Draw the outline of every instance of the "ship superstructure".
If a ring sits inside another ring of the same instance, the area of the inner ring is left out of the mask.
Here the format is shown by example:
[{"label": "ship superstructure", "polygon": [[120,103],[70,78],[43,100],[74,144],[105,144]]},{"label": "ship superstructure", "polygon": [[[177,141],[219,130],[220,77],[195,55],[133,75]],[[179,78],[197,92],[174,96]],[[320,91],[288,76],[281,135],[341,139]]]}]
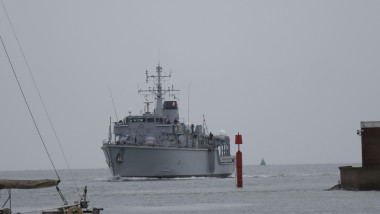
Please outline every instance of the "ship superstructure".
[{"label": "ship superstructure", "polygon": [[177,100],[164,100],[165,95],[172,95],[168,97],[173,97],[177,91],[173,87],[163,88],[162,80],[171,77],[171,75],[162,75],[162,68],[159,64],[156,68],[156,75],[149,75],[146,70],[146,82],[152,79],[155,85],[143,90],[138,90],[139,93],[144,95],[153,94],[157,104],[151,113],[150,106],[151,102],[145,102],[146,106],[144,114],[138,115],[132,115],[131,112],[121,120],[113,123],[113,133],[111,132],[112,124],[110,123],[108,140],[104,140],[102,148],[106,157],[106,161],[114,176],[129,177],[176,177],[199,176],[208,176],[225,177],[233,173],[235,166],[235,157],[230,155],[230,138],[226,135],[225,131],[221,131],[219,135],[215,135],[206,132],[204,125],[197,125],[186,123],[179,116],[178,104]]}]

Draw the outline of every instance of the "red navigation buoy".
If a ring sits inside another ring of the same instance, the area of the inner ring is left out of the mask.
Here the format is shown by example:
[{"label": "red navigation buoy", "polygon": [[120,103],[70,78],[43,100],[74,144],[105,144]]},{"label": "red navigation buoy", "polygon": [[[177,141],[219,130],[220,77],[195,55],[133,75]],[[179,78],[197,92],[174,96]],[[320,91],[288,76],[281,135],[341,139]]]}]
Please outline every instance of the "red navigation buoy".
[{"label": "red navigation buoy", "polygon": [[239,145],[238,146],[238,150],[236,154],[236,173],[237,183],[237,187],[241,187],[243,186],[242,173],[242,152],[240,150],[240,144],[242,144],[242,136],[238,133],[239,134],[235,136],[235,144]]}]

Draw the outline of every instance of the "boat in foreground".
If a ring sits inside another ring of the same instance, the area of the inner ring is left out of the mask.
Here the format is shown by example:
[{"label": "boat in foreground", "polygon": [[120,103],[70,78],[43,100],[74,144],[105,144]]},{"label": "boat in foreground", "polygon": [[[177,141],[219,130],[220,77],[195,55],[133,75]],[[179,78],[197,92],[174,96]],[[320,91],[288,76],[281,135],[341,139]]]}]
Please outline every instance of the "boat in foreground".
[{"label": "boat in foreground", "polygon": [[[11,193],[11,189],[33,189],[53,187],[55,186],[59,194],[65,203],[65,205],[53,208],[49,208],[39,211],[42,214],[72,214],[74,213],[79,214],[88,213],[95,214],[99,214],[103,208],[96,208],[88,209],[88,202],[86,198],[87,194],[87,188],[85,187],[84,193],[80,201],[73,204],[69,205],[64,198],[58,187],[60,180],[44,179],[38,180],[0,180],[0,190],[4,189],[8,189],[8,196],[3,205],[0,209],[0,214],[11,214],[12,212]],[[26,211],[25,213],[32,213],[30,212],[36,213],[37,211]],[[4,208],[7,203],[8,203],[10,207]],[[19,212],[16,213],[20,214]]]},{"label": "boat in foreground", "polygon": [[176,90],[172,87],[165,89],[162,84],[163,79],[171,77],[171,75],[162,75],[162,68],[159,64],[156,68],[156,75],[148,75],[148,70],[146,73],[146,80],[154,79],[155,85],[146,90],[139,90],[139,94],[148,95],[153,94],[156,101],[156,108],[150,113],[149,106],[152,102],[145,102],[146,106],[145,112],[140,115],[131,115],[131,110],[128,115],[121,120],[113,123],[113,133],[111,133],[111,120],[109,127],[109,133],[108,140],[104,140],[101,148],[104,152],[107,164],[114,176],[127,177],[158,177],[158,178],[199,176],[226,177],[234,172],[235,168],[235,157],[230,155],[230,139],[223,130],[217,136],[208,131],[205,125],[205,119],[203,125],[197,125],[186,123],[179,116],[178,104],[177,100],[164,100],[165,95],[175,98]]}]

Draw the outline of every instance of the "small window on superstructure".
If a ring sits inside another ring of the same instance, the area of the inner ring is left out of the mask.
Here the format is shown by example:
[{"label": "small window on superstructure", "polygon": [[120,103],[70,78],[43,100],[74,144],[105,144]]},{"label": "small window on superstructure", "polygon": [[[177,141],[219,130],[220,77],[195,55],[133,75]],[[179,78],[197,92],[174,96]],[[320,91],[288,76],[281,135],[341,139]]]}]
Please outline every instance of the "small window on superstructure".
[{"label": "small window on superstructure", "polygon": [[147,118],[147,122],[154,122],[154,118]]},{"label": "small window on superstructure", "polygon": [[138,121],[141,122],[145,122],[145,118],[139,118]]},{"label": "small window on superstructure", "polygon": [[132,118],[131,121],[132,122],[137,122],[137,119],[136,118]]}]

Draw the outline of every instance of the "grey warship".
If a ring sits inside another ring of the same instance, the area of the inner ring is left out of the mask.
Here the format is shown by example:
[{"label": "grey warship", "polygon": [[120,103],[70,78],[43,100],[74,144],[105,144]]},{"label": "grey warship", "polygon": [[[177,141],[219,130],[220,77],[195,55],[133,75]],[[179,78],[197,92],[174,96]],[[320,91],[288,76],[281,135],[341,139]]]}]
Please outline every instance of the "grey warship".
[{"label": "grey warship", "polygon": [[[235,168],[235,156],[231,156],[230,151],[230,138],[226,135],[225,131],[221,131],[218,135],[214,135],[206,129],[204,119],[202,125],[196,125],[184,122],[179,116],[178,104],[177,100],[165,100],[166,97],[173,97],[178,91],[173,86],[168,88],[163,88],[163,80],[171,77],[171,74],[167,75],[162,74],[162,68],[159,63],[156,69],[156,75],[149,75],[146,70],[146,82],[153,78],[154,87],[144,90],[140,89],[137,91],[145,96],[149,94],[155,97],[156,104],[155,109],[150,113],[149,106],[152,102],[145,102],[145,112],[140,115],[132,115],[130,110],[128,115],[121,120],[111,123],[110,119],[108,139],[103,141],[103,145],[101,148],[104,152],[107,164],[113,176],[128,177],[151,177],[162,178],[185,177],[226,177],[234,172]],[[111,130],[113,124],[113,133]]]}]

